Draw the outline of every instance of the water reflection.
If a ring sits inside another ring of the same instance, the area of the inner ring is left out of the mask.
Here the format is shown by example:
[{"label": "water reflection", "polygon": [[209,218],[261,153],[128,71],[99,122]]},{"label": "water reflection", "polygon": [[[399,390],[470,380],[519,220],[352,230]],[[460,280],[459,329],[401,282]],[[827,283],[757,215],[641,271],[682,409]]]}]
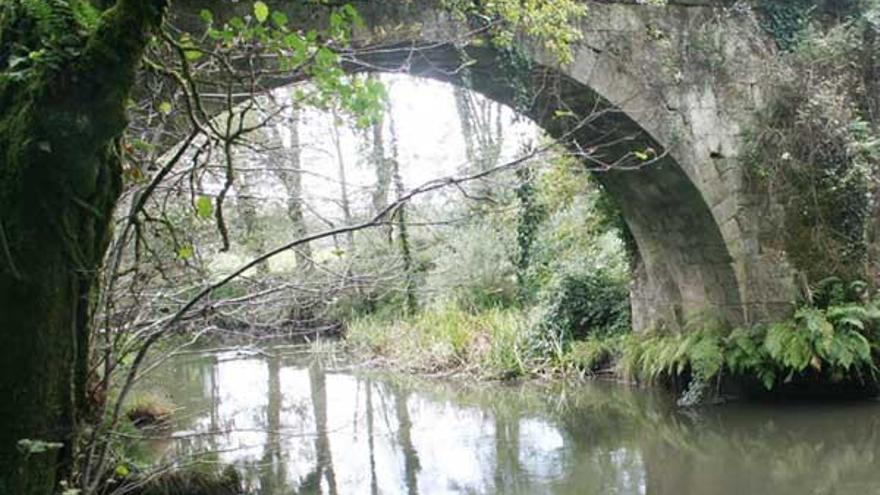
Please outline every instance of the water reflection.
[{"label": "water reflection", "polygon": [[265,494],[556,494],[650,495],[743,494],[880,494],[880,441],[880,406],[870,403],[839,405],[731,405],[695,413],[678,412],[663,396],[606,383],[459,386],[455,384],[395,379],[327,370],[320,361],[270,353],[257,356],[220,354],[180,357],[161,369],[148,386],[160,389],[182,408],[171,439],[153,445],[161,460],[198,455],[210,461],[236,464],[244,473],[251,492]]}]

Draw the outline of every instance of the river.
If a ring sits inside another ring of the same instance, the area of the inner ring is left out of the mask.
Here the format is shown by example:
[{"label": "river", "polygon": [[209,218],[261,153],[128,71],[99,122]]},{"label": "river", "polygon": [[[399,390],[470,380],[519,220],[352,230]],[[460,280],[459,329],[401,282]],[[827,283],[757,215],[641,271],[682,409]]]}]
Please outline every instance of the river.
[{"label": "river", "polygon": [[250,491],[266,495],[303,493],[340,494],[398,494],[733,495],[880,494],[880,406],[877,402],[768,404],[733,403],[694,410],[676,409],[673,399],[660,392],[605,382],[547,382],[463,384],[457,381],[393,377],[381,373],[349,370],[341,363],[271,348],[264,351],[225,351],[181,355],[170,360],[142,386],[169,399],[178,409],[170,429],[148,444],[154,462],[198,460],[234,464],[243,474]]}]

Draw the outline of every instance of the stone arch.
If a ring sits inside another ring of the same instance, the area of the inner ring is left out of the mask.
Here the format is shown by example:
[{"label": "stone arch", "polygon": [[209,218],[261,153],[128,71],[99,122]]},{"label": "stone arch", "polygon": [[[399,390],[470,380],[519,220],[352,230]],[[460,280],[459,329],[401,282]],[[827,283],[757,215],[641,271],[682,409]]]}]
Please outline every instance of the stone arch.
[{"label": "stone arch", "polygon": [[[632,292],[634,327],[642,329],[661,324],[679,328],[688,316],[706,312],[736,324],[753,322],[789,310],[792,291],[791,271],[772,239],[773,221],[768,222],[761,199],[750,194],[736,155],[743,128],[760,102],[759,68],[770,52],[749,12],[730,11],[713,0],[680,1],[661,9],[626,3],[589,2],[590,11],[582,26],[585,39],[575,47],[574,62],[563,68],[527,40],[519,40],[525,63],[513,73],[505,69],[502,53],[488,46],[458,46],[468,28],[437,7],[437,0],[413,0],[406,2],[355,2],[368,26],[359,35],[364,48],[349,59],[350,70],[402,72],[461,85],[516,109],[577,150],[586,151],[600,182],[617,201],[640,252]],[[217,3],[204,0],[179,0],[175,5],[177,20],[189,25],[203,7],[217,11]],[[315,19],[296,2],[276,1],[271,7],[288,11],[292,19]],[[224,4],[224,14],[247,14],[250,2]],[[633,151],[658,156],[644,167]],[[586,124],[574,129],[571,115],[589,117]],[[600,163],[618,165],[603,169]]]}]

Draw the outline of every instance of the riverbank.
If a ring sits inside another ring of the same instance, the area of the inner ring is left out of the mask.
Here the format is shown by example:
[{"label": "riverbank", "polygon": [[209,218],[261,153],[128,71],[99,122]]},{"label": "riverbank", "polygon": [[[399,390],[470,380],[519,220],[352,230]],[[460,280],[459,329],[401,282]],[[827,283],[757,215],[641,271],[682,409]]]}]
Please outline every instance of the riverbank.
[{"label": "riverbank", "polygon": [[869,397],[877,394],[880,335],[880,309],[875,301],[799,308],[788,320],[746,328],[732,328],[707,318],[691,320],[681,331],[656,330],[635,334],[631,332],[606,333],[578,339],[542,334],[541,328],[518,309],[490,309],[471,313],[449,305],[426,309],[413,316],[394,319],[367,317],[348,323],[343,347],[359,361],[370,361],[395,370],[432,375],[462,376],[475,379],[503,379],[544,376],[610,377],[637,383],[665,384],[682,394],[681,403],[688,406],[712,400],[724,394],[793,397],[801,395],[837,397]]}]

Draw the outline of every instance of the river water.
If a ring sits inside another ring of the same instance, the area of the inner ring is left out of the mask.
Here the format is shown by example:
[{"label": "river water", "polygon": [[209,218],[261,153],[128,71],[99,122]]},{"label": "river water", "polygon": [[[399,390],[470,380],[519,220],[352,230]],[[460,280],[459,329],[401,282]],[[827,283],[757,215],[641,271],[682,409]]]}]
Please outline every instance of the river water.
[{"label": "river water", "polygon": [[173,357],[144,386],[165,396],[179,408],[168,436],[150,442],[151,456],[157,461],[197,459],[237,465],[253,493],[271,495],[304,493],[339,494],[575,494],[734,495],[880,494],[880,404],[873,402],[838,404],[730,404],[697,410],[679,410],[665,394],[606,382],[497,384],[464,385],[447,381],[392,377],[366,372],[354,372],[321,360],[271,350],[264,352],[214,352]]}]

